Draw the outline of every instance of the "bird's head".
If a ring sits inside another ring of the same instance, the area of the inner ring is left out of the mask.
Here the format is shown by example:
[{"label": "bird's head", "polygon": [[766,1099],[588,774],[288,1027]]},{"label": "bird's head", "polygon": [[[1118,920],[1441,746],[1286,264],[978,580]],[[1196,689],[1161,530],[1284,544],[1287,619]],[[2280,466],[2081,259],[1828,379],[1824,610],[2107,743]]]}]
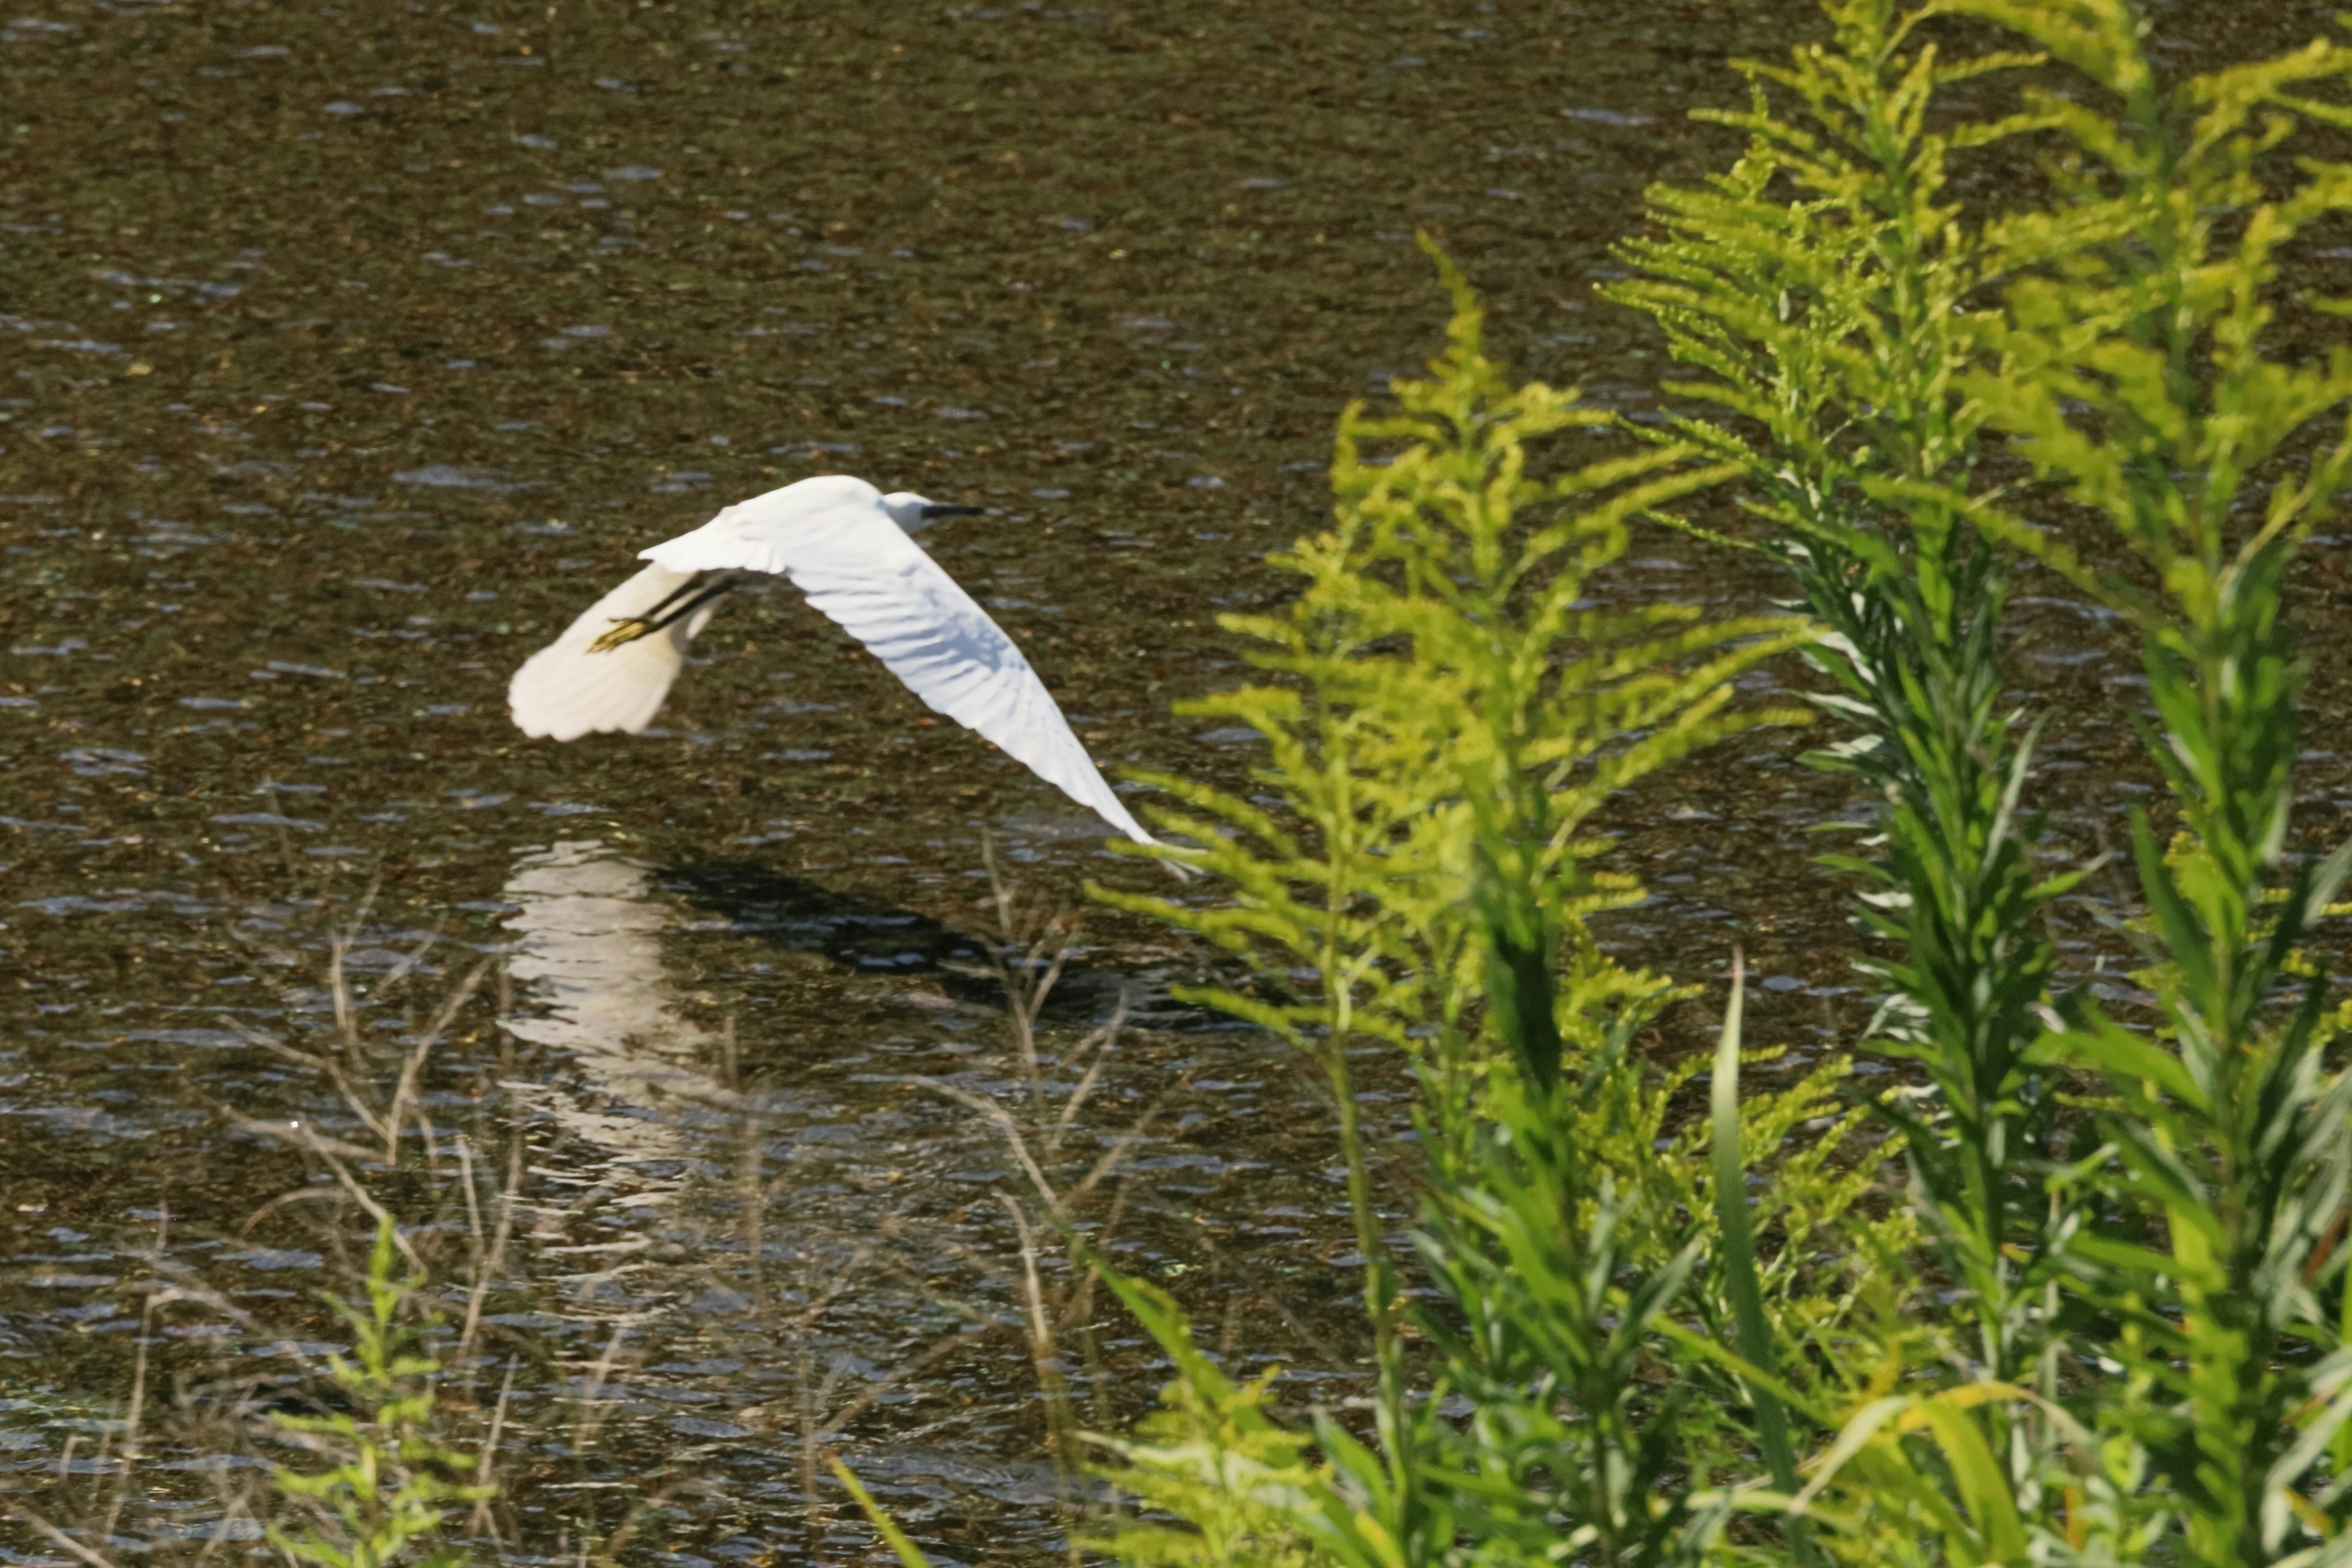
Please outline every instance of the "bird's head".
[{"label": "bird's head", "polygon": [[911,492],[895,492],[882,496],[882,504],[893,521],[910,534],[943,518],[979,514],[985,510],[980,506],[942,504]]}]

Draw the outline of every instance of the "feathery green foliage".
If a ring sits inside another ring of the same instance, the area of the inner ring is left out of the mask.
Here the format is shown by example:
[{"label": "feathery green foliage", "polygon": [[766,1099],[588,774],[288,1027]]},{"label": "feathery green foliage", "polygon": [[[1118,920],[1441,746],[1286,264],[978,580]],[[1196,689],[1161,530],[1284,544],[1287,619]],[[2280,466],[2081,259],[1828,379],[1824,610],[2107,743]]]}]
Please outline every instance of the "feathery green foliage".
[{"label": "feathery green foliage", "polygon": [[1974,303],[2007,262],[1948,192],[1950,159],[2047,123],[2042,114],[1955,123],[1928,110],[1938,90],[2031,62],[2014,52],[1948,58],[1891,0],[1841,0],[1829,9],[1832,45],[1795,48],[1786,65],[1741,62],[1754,98],[1746,113],[1702,114],[1748,134],[1747,155],[1700,188],[1654,187],[1649,196],[1662,236],[1619,246],[1643,274],[1607,291],[1660,321],[1679,361],[1707,374],[1667,390],[1721,409],[1724,416],[1672,418],[1663,435],[1738,468],[1757,546],[1780,561],[1832,635],[1808,651],[1836,689],[1816,699],[1857,732],[1813,760],[1855,775],[1878,799],[1875,858],[1837,856],[1827,862],[1863,879],[1862,925],[1902,948],[1900,961],[1866,960],[1890,994],[1869,1044],[1923,1062],[1936,1091],[1926,1105],[1891,1099],[1881,1108],[1903,1127],[1920,1206],[1934,1223],[1943,1265],[1976,1304],[1976,1357],[1996,1377],[2018,1374],[2038,1352],[2056,1240],[2070,1224],[2037,1190],[2051,1160],[2053,1098],[2030,1058],[2056,955],[2042,910],[2071,879],[2040,880],[2032,860],[2038,826],[2018,801],[2032,750],[2006,705],[1999,638],[2009,574],[1990,541],[1967,519],[1983,412],[1962,390],[1979,356]]},{"label": "feathery green foliage", "polygon": [[[1611,1564],[1694,1563],[1723,1519],[1720,1504],[1698,1506],[1681,1477],[1716,1463],[1733,1438],[1702,1381],[1683,1376],[1660,1332],[1663,1320],[1695,1308],[1692,1279],[1709,1247],[1688,1220],[1708,1212],[1663,1209],[1639,1160],[1629,1180],[1622,1144],[1604,1136],[1612,1115],[1638,1095],[1639,1069],[1613,1047],[1556,1085],[1502,1085],[1481,1098],[1454,1149],[1433,1159],[1416,1247],[1444,1308],[1417,1315],[1438,1354],[1431,1394],[1465,1397],[1469,1413],[1459,1426],[1425,1416],[1413,1436],[1433,1512],[1476,1542],[1483,1563],[1540,1563],[1563,1544],[1580,1560]],[[1777,1415],[1780,1403],[1768,1393],[1759,1404]]]},{"label": "feathery green foliage", "polygon": [[[2283,246],[2352,202],[2352,167],[2285,155],[2304,126],[2351,127],[2352,52],[2333,44],[2167,84],[2128,0],[1831,0],[1832,41],[1751,67],[1747,156],[1703,189],[1653,192],[1661,234],[1626,247],[1644,274],[1612,291],[1661,321],[1711,414],[1670,421],[1647,455],[1537,479],[1531,440],[1597,418],[1492,364],[1460,280],[1451,351],[1384,421],[1351,408],[1341,426],[1335,527],[1276,562],[1305,580],[1287,615],[1230,622],[1276,679],[1193,706],[1264,733],[1270,753],[1249,798],[1159,778],[1223,904],[1127,900],[1245,959],[1253,983],[1206,999],[1276,1031],[1321,1063],[1338,1100],[1381,1373],[1376,1432],[1287,1426],[1195,1349],[1174,1303],[1134,1281],[1113,1283],[1179,1368],[1161,1411],[1105,1473],[1180,1524],[1125,1524],[1102,1544],[1125,1563],[1357,1567],[1808,1563],[2324,1568],[2352,1562],[2352,1304],[2341,1237],[2352,1203],[2352,1080],[2324,1056],[2341,1022],[2302,945],[2352,867],[2352,847],[2310,864],[2289,836],[2303,662],[2282,589],[2308,531],[2352,472],[2352,352],[2295,363],[2273,351]],[[1806,643],[1799,626],[1594,607],[1627,522],[1727,479],[1830,634],[1810,648],[1854,736],[1829,753],[1878,797],[1879,854],[1830,864],[1865,879],[1890,1003],[1863,1044],[1916,1058],[1927,1081],[1882,1110],[1906,1135],[1915,1205],[1874,1214],[1867,1171],[1835,1160],[1868,1104],[1830,1117],[1836,1066],[1776,1095],[1741,1094],[1737,1019],[1727,1017],[1706,1124],[1670,1114],[1693,1070],[1645,1068],[1631,1046],[1675,988],[1609,961],[1587,922],[1640,895],[1602,869],[1588,823],[1601,797],[1738,726],[1727,683],[1758,657]],[[2021,555],[2116,608],[2141,637],[2150,712],[2137,716],[2179,816],[2168,849],[2134,816],[2154,1018],[2119,1020],[2058,984],[2044,910],[2071,882],[2042,876],[2026,802],[2031,742],[2002,701],[2000,618]],[[1420,1266],[1434,1295],[1408,1312],[1381,1242],[1348,1053],[1382,1044],[1404,1053],[1422,1085]],[[1948,163],[2049,148],[2047,205],[2003,214],[1964,208]],[[1957,122],[1939,93],[2038,59],[2021,114]],[[1944,60],[1928,36],[1955,16],[2007,29],[2038,52]],[[2004,446],[2032,475],[1998,489],[1983,478]],[[2057,1085],[2098,1087],[2061,1121]]]},{"label": "feathery green foliage", "polygon": [[1394,1560],[1393,1543],[1364,1530],[1345,1495],[1335,1486],[1332,1468],[1311,1458],[1307,1439],[1279,1426],[1265,1409],[1272,1372],[1247,1384],[1235,1384],[1193,1345],[1190,1322],[1175,1301],[1150,1283],[1112,1271],[1104,1276],[1137,1319],[1170,1353],[1178,1372],[1160,1395],[1161,1409],[1140,1423],[1133,1438],[1097,1436],[1095,1440],[1119,1461],[1097,1470],[1150,1509],[1182,1518],[1188,1529],[1121,1518],[1112,1531],[1092,1544],[1120,1561],[1153,1568],[1297,1568],[1335,1559],[1355,1568],[1379,1568]]},{"label": "feathery green foliage", "polygon": [[[1458,274],[1444,266],[1456,305],[1447,349],[1426,381],[1395,383],[1398,415],[1376,417],[1356,405],[1342,417],[1333,472],[1336,525],[1271,562],[1301,579],[1299,596],[1281,616],[1224,616],[1255,664],[1281,679],[1183,704],[1181,712],[1245,723],[1269,743],[1259,792],[1246,798],[1169,774],[1143,775],[1180,804],[1164,820],[1200,846],[1184,858],[1234,889],[1234,901],[1215,907],[1104,894],[1252,958],[1262,990],[1206,998],[1293,1040],[1372,1038],[1421,1056],[1436,1029],[1476,1034],[1471,1004],[1486,982],[1513,995],[1522,952],[1554,951],[1571,924],[1640,898],[1632,881],[1590,864],[1606,847],[1584,825],[1608,795],[1738,730],[1801,715],[1730,710],[1733,679],[1811,635],[1789,616],[1706,622],[1689,605],[1601,608],[1586,599],[1593,575],[1623,552],[1628,520],[1721,479],[1673,448],[1543,475],[1536,447],[1547,436],[1608,426],[1611,416],[1541,383],[1513,384],[1483,348],[1481,313]],[[1596,1044],[1608,1009],[1659,984],[1593,961],[1588,1015],[1530,1019],[1528,1032],[1572,1052]],[[1522,1065],[1538,1081],[1558,1069],[1548,1042]],[[1518,887],[1540,891],[1541,911],[1513,903]],[[1507,933],[1493,946],[1477,934],[1496,925]],[[1478,887],[1476,910],[1459,894]]]},{"label": "feathery green foliage", "polygon": [[[1451,1121],[1454,1136],[1435,1139],[1414,1246],[1438,1299],[1411,1315],[1432,1351],[1422,1390],[1373,1450],[1321,1415],[1306,1433],[1284,1428],[1265,1409],[1265,1381],[1239,1388],[1194,1348],[1175,1305],[1146,1283],[1108,1278],[1178,1366],[1159,1413],[1131,1439],[1100,1439],[1120,1461],[1102,1475],[1182,1527],[1128,1521],[1100,1544],[1134,1564],[1324,1563],[1359,1568],[1472,1559],[1496,1565],[1555,1563],[1564,1544],[1582,1563],[1665,1564],[1703,1562],[1737,1500],[1731,1489],[1694,1488],[1694,1477],[1742,1474],[1766,1411],[1792,1401],[1817,1421],[1842,1391],[1804,1392],[1843,1314],[1804,1262],[1858,1231],[1891,1260],[1906,1242],[1902,1223],[1872,1225],[1853,1209],[1868,1180],[1821,1168],[1853,1124],[1832,1115],[1830,1133],[1793,1137],[1797,1125],[1834,1109],[1823,1079],[1730,1108],[1732,1187],[1701,1185],[1708,1128],[1658,1138],[1666,1101],[1688,1073],[1647,1079],[1620,1040],[1550,1087],[1524,1086],[1507,1066],[1467,1104],[1435,1102],[1422,1126]],[[1761,1259],[1751,1238],[1725,1268],[1708,1217],[1753,1211],[1747,1237],[1775,1232],[1779,1245]],[[1736,1313],[1723,1303],[1744,1273],[1759,1309],[1742,1353],[1726,1352]],[[1751,1201],[1741,1172],[1793,1142],[1776,1185]],[[1732,1016],[1717,1068],[1737,1084],[1738,1024]],[[1439,1415],[1448,1398],[1467,1402],[1465,1417]]]},{"label": "feathery green foliage", "polygon": [[400,1274],[394,1223],[382,1219],[370,1257],[364,1309],[331,1294],[326,1299],[353,1334],[352,1354],[330,1356],[329,1372],[351,1409],[321,1416],[276,1415],[278,1428],[335,1462],[318,1473],[278,1468],[274,1479],[282,1494],[310,1502],[315,1520],[298,1532],[272,1528],[268,1539],[289,1560],[331,1568],[384,1568],[421,1546],[426,1568],[452,1568],[467,1560],[464,1552],[437,1539],[446,1506],[492,1496],[496,1488],[471,1482],[474,1459],[434,1434],[437,1361],[416,1349],[431,1327],[408,1317],[409,1303],[424,1279]]},{"label": "feathery green foliage", "polygon": [[[2352,1172],[2352,1080],[2323,1067],[2325,977],[2298,972],[2294,952],[2352,866],[2352,845],[2314,867],[2288,853],[2303,660],[2281,592],[2313,521],[2329,509],[2352,468],[2352,351],[2293,362],[2273,352],[2282,253],[2304,229],[2352,208],[2352,165],[2288,152],[2307,125],[2352,126],[2340,93],[2352,74],[2352,50],[2323,38],[2296,53],[2164,85],[2147,58],[2137,14],[2119,0],[1956,0],[1957,8],[2019,30],[2100,89],[2103,99],[2037,95],[2034,112],[2057,129],[2059,208],[2006,218],[1998,239],[2021,273],[1984,330],[1990,362],[1965,383],[1990,427],[2005,432],[2084,522],[2041,529],[1998,503],[1979,506],[1986,526],[2123,613],[2138,631],[2157,730],[2142,727],[2179,816],[2179,837],[2167,855],[2144,813],[2132,814],[2134,858],[2147,907],[2163,1028],[2150,1040],[2077,1001],[2046,1051],[2105,1076],[2116,1100],[2103,1124],[2120,1161],[2112,1196],[2147,1224],[2144,1238],[2084,1237],[2074,1289],[2116,1319],[2125,1396],[2100,1402],[2097,1424],[2145,1458],[2147,1496],[2134,1511],[2179,1510],[2183,1562],[2268,1563],[2326,1540],[2330,1554],[2352,1549],[2340,1433],[2352,1407],[2352,1349],[2323,1295],[2342,1296],[2341,1228]],[[2095,518],[2127,554],[2086,539]]]},{"label": "feathery green foliage", "polygon": [[[1978,1310],[1985,1371],[2012,1376],[2039,1351],[2038,1394],[1990,1380],[1863,1405],[1811,1487],[1854,1504],[1830,1539],[1858,1561],[1961,1560],[2134,1560],[2150,1549],[2203,1563],[2273,1562],[2344,1542],[2347,1363],[2333,1236],[2344,1212],[2352,1091],[2323,1068],[2322,983],[2294,953],[2345,867],[2291,868],[2285,851],[2301,661],[2280,594],[2304,532],[2344,483],[2352,356],[2292,364],[2265,348],[2279,305],[2279,253],[2299,229],[2352,203],[2352,170],[2280,155],[2303,122],[2352,123],[2320,89],[2346,79],[2352,56],[2332,43],[2167,86],[2147,58],[2144,18],[2125,0],[1952,0],[1902,16],[1879,0],[1832,5],[1837,45],[1751,74],[1802,102],[1794,122],[1756,105],[1748,159],[1704,191],[1660,193],[1668,238],[1629,247],[1653,275],[1618,293],[1655,315],[1708,382],[1675,390],[1717,402],[1734,420],[1679,422],[1673,436],[1747,466],[1755,509],[1836,638],[1819,656],[1866,733],[1843,758],[1885,794],[1883,932],[1906,940],[1910,962],[1887,970],[1935,1083],[1931,1115],[1906,1117],[1917,1185]],[[2068,997],[2060,1031],[2037,1024],[2053,964],[2033,909],[2066,884],[2035,881],[2018,801],[2027,753],[1995,710],[2001,546],[2021,552],[2122,612],[2140,632],[2158,733],[2144,728],[2182,824],[2168,855],[2141,816],[2133,830],[2163,1023],[2153,1040]],[[2018,61],[1996,55],[1948,68],[1916,37],[1935,16],[1966,15],[2009,28],[2079,80],[2029,91],[2021,115],[1954,129],[1929,103],[1946,82]],[[2056,146],[2048,208],[1971,215],[1942,196],[1948,154],[2028,132]],[[2109,1082],[2108,1152],[2060,1171],[2036,1070],[2091,1068]],[[2043,483],[2004,495],[1976,483],[1974,453],[1983,436],[2005,437]],[[2056,1378],[2059,1319],[2119,1372],[2113,1381]],[[2095,518],[2126,552],[2084,538]]]},{"label": "feathery green foliage", "polygon": [[[1688,1560],[1721,1521],[1720,1506],[1694,1510],[1670,1481],[1739,1446],[1749,1388],[1719,1359],[1684,1356],[1662,1326],[1670,1308],[1713,1330],[1730,1321],[1724,1279],[1696,1268],[1713,1245],[1704,1130],[1670,1126],[1669,1103],[1694,1070],[1646,1067],[1633,1041],[1675,992],[1601,953],[1588,921],[1642,897],[1636,883],[1592,863],[1609,847],[1586,826],[1601,801],[1709,742],[1801,710],[1734,711],[1733,679],[1811,635],[1788,616],[1707,623],[1691,607],[1596,608],[1594,578],[1624,550],[1628,520],[1724,477],[1675,447],[1541,478],[1539,437],[1609,423],[1565,392],[1511,382],[1484,351],[1476,303],[1448,266],[1455,318],[1430,379],[1394,385],[1400,414],[1381,419],[1350,408],[1338,436],[1334,528],[1275,562],[1306,580],[1286,616],[1230,618],[1260,667],[1287,679],[1192,703],[1186,710],[1250,723],[1271,752],[1247,800],[1174,777],[1154,780],[1186,807],[1162,819],[1200,846],[1185,858],[1233,888],[1224,905],[1123,899],[1248,959],[1257,988],[1204,999],[1278,1031],[1325,1067],[1339,1104],[1383,1371],[1377,1453],[1318,1429],[1337,1487],[1407,1562],[1433,1561],[1466,1532],[1491,1560],[1543,1561],[1565,1511],[1579,1548],[1612,1563]],[[1844,1314],[1842,1281],[1811,1262],[1849,1220],[1869,1178],[1830,1163],[1855,1123],[1835,1105],[1836,1065],[1740,1108],[1747,1153],[1787,1163],[1759,1221],[1780,1236],[1759,1279],[1759,1299],[1792,1367],[1818,1364],[1803,1347]],[[1465,1394],[1476,1413],[1465,1428],[1403,1397],[1393,1271],[1382,1249],[1348,1079],[1349,1046],[1401,1049],[1423,1084],[1424,1214],[1416,1249],[1445,1307],[1413,1315],[1435,1353],[1434,1389]],[[1167,1445],[1127,1483],[1172,1508]],[[1200,1393],[1187,1409],[1224,1409]]]},{"label": "feathery green foliage", "polygon": [[[1604,1051],[1618,1052],[1672,992],[1658,978],[1623,970],[1595,950],[1583,925],[1590,915],[1639,900],[1634,883],[1591,864],[1607,847],[1585,825],[1608,795],[1738,730],[1800,715],[1731,710],[1735,678],[1811,635],[1788,616],[1708,623],[1685,605],[1607,610],[1587,601],[1592,577],[1624,551],[1629,519],[1718,479],[1671,449],[1545,473],[1537,444],[1559,433],[1606,426],[1608,416],[1541,383],[1515,384],[1484,349],[1482,315],[1465,282],[1439,257],[1455,306],[1446,349],[1427,380],[1395,384],[1398,414],[1381,418],[1352,406],[1341,419],[1334,464],[1335,526],[1272,562],[1304,581],[1286,615],[1225,617],[1258,667],[1285,679],[1186,704],[1183,711],[1246,723],[1265,737],[1271,755],[1250,798],[1167,774],[1150,777],[1181,805],[1160,814],[1191,863],[1233,890],[1222,905],[1100,894],[1200,935],[1250,962],[1255,993],[1212,990],[1198,998],[1274,1030],[1315,1059],[1332,1089],[1377,1343],[1383,1450],[1401,1465],[1409,1421],[1397,1343],[1398,1289],[1371,1188],[1348,1051],[1370,1042],[1400,1048],[1467,1111],[1482,1080],[1500,1070],[1540,1094]],[[1425,1521],[1408,1467],[1386,1478],[1405,1531]],[[1432,1130],[1441,1145],[1471,1137],[1475,1117],[1444,1118]]]}]

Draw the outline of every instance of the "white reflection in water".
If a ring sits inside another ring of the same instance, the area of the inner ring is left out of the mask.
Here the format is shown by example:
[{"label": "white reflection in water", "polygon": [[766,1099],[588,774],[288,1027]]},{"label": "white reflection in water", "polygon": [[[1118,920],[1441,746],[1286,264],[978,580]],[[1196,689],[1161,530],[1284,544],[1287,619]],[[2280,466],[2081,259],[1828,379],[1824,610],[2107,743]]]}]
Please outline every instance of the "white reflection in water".
[{"label": "white reflection in water", "polygon": [[571,1058],[587,1096],[551,1084],[515,1086],[516,1091],[618,1163],[693,1160],[695,1140],[681,1120],[730,1098],[697,1063],[708,1059],[713,1037],[684,1016],[662,959],[660,937],[673,918],[647,870],[593,841],[565,841],[519,859],[503,890],[506,900],[520,907],[505,923],[513,939],[509,970],[532,1008],[509,1020],[516,1036]]}]

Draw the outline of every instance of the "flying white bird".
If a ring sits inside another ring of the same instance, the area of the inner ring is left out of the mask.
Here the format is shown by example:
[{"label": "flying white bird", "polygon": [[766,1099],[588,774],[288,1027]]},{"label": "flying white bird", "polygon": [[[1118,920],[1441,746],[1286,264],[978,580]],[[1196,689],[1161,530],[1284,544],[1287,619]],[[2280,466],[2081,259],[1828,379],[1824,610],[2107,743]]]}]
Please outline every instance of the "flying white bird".
[{"label": "flying white bird", "polygon": [[680,668],[687,646],[713,614],[713,602],[753,573],[786,574],[814,606],[855,637],[928,706],[978,732],[1139,845],[1155,843],[1112,791],[1019,647],[909,535],[940,517],[977,513],[978,507],[940,505],[907,491],[886,495],[855,477],[825,476],[804,479],[726,508],[702,527],[639,552],[651,564],[598,601],[515,673],[509,687],[510,716],[526,735],[568,741],[593,732],[641,731],[657,711]]}]

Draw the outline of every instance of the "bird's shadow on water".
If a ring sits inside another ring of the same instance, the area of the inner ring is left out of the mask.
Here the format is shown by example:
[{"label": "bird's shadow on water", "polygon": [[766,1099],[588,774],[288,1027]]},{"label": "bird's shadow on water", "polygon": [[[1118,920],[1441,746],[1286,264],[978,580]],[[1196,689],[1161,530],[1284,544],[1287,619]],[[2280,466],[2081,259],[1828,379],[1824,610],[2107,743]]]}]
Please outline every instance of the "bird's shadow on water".
[{"label": "bird's shadow on water", "polygon": [[[730,931],[792,952],[816,953],[856,973],[924,976],[958,1003],[996,1010],[1005,1006],[1004,988],[992,966],[996,939],[957,929],[927,915],[880,904],[743,859],[718,859],[666,865],[656,872],[660,886],[695,909],[727,919]],[[1099,967],[1074,955],[1066,960],[1040,1015],[1045,1023],[1084,1027],[1104,1023],[1122,1007],[1128,1024],[1157,1030],[1229,1030],[1239,1026],[1226,1015],[1178,1001],[1169,994],[1170,975]]]}]

